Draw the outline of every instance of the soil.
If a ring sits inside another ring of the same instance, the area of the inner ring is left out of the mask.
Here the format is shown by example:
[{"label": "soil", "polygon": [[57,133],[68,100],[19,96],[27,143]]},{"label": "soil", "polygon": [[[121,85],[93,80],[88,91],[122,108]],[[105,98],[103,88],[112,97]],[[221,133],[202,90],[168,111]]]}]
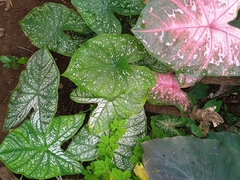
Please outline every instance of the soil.
[{"label": "soil", "polygon": [[[31,9],[37,6],[40,6],[46,2],[55,2],[64,4],[69,7],[72,7],[70,0],[23,0],[25,1],[12,0],[13,6],[14,7],[10,7],[8,11],[5,11],[5,5],[0,6],[0,28],[4,28],[4,36],[0,37],[0,55],[10,55],[20,57],[30,57],[38,48],[32,45],[24,34],[20,27],[19,22]],[[7,111],[7,107],[8,103],[11,93],[17,85],[19,76],[21,71],[25,68],[23,64],[19,69],[15,70],[11,68],[9,69],[4,69],[1,63],[0,65],[0,88],[1,86],[0,95],[0,143],[3,139],[7,133],[2,131],[5,115]],[[76,112],[87,109],[88,107],[81,105],[73,103],[69,98],[69,94],[74,86],[72,83],[65,78],[61,77],[61,89],[59,89],[59,99],[58,114],[67,114]],[[63,73],[67,67],[70,59],[69,57],[62,56],[56,53],[52,53],[57,63],[61,73]],[[5,167],[0,165],[0,179],[5,180],[11,180],[12,175]],[[240,108],[239,93],[235,100],[236,101],[231,101],[232,107],[229,109],[238,112],[235,114],[240,114]],[[166,114],[172,114],[173,111],[178,111],[173,107],[168,107],[167,111],[168,110],[172,112]],[[232,81],[240,85],[240,78]],[[157,110],[154,112],[158,112]]]}]

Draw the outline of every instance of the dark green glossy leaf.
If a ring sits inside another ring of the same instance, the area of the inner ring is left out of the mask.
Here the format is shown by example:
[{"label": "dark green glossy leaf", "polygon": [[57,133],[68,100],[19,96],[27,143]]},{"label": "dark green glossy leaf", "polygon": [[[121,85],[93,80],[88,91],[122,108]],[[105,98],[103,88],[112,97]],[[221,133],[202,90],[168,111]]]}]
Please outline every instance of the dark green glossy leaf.
[{"label": "dark green glossy leaf", "polygon": [[135,37],[128,35],[121,35],[103,34],[89,40],[75,52],[67,69],[63,75],[68,78],[84,90],[89,92],[96,96],[112,98],[121,94],[128,93],[136,90],[140,91],[154,86],[155,82],[154,77],[152,73],[148,68],[129,64],[130,63],[137,61],[144,57],[145,53],[146,53],[142,45],[137,41]]},{"label": "dark green glossy leaf", "polygon": [[11,131],[5,138],[2,143],[0,147],[0,158],[3,163],[13,172],[18,174],[22,174],[29,178],[40,179],[44,179],[63,175],[67,175],[81,173],[83,169],[82,165],[71,156],[63,151],[60,146],[74,135],[83,123],[84,118],[84,114],[75,114],[77,115],[66,116],[62,116],[54,118],[50,123],[48,129],[47,127],[46,133],[42,133],[34,129],[30,122],[31,121],[25,121],[22,126]]},{"label": "dark green glossy leaf", "polygon": [[219,112],[220,108],[222,104],[222,101],[221,100],[217,101],[217,99],[213,99],[209,101],[204,105],[204,108],[206,108],[214,106],[217,108],[213,111],[218,112]]},{"label": "dark green glossy leaf", "polygon": [[123,94],[112,99],[107,99],[99,97],[94,96],[90,93],[85,91],[83,91],[79,88],[78,88],[72,92],[70,96],[73,101],[80,103],[97,103],[98,105],[90,115],[89,124],[90,131],[95,134],[98,134],[103,132],[108,129],[110,123],[115,119],[126,119],[132,116],[138,112],[143,106],[146,100],[146,91],[140,91],[132,92],[127,94]]},{"label": "dark green glossy leaf", "polygon": [[176,128],[179,127],[184,127],[188,122],[188,118],[179,117],[175,116],[165,115],[157,115],[151,117],[151,125],[153,130],[152,132],[154,137],[158,137],[160,138],[167,137],[171,137],[178,136],[186,134],[185,133],[179,129]]},{"label": "dark green glossy leaf", "polygon": [[114,13],[116,12],[122,15],[123,15],[127,16],[140,14],[141,10],[143,9],[145,5],[142,0],[117,0],[119,1],[113,0],[80,0],[82,1],[76,0],[72,0],[71,2],[82,16],[91,29],[97,34],[108,33],[120,34],[121,32],[121,24],[119,20],[115,17]]},{"label": "dark green glossy leaf", "polygon": [[204,136],[201,129],[197,126],[195,120],[191,119],[188,119],[188,124],[187,122],[186,127],[190,130],[192,134],[200,138],[204,137]]},{"label": "dark green glossy leaf", "polygon": [[26,118],[32,109],[30,120],[32,125],[37,129],[41,131],[45,131],[47,127],[49,122],[53,117],[57,108],[59,79],[60,77],[58,69],[53,58],[49,52],[46,48],[42,48],[35,53],[29,60],[26,66],[26,70],[23,71],[20,76],[18,85],[14,90],[12,94],[9,102],[8,109],[4,125],[5,130],[15,127],[19,123]]},{"label": "dark green glossy leaf", "polygon": [[144,166],[148,174],[149,180],[161,180],[172,179],[170,180],[191,179],[197,180],[206,179],[217,180],[221,179],[232,180],[240,179],[240,170],[239,172],[240,164],[240,153],[236,150],[232,148],[227,146],[216,140],[208,139],[201,139],[188,136],[180,137],[157,139],[152,140],[142,143],[143,151],[144,149],[143,160]]},{"label": "dark green glossy leaf", "polygon": [[225,132],[209,132],[208,134],[208,138],[210,139],[214,139],[219,141],[226,145],[235,149],[239,152],[240,152],[240,135],[234,134],[235,133]]},{"label": "dark green glossy leaf", "polygon": [[[78,44],[78,40],[75,40],[68,36],[64,31],[68,31],[71,30],[84,35],[92,33],[80,15],[76,14],[73,10],[69,9],[64,5],[50,2],[48,2],[40,7],[36,7],[23,18],[20,22],[22,29],[26,35],[34,45],[40,48],[45,45],[51,50],[58,53],[68,56],[72,56],[73,53],[79,48]],[[84,39],[87,40],[87,37]]]},{"label": "dark green glossy leaf", "polygon": [[190,97],[196,100],[203,99],[201,98],[206,98],[209,94],[207,91],[209,87],[207,84],[198,84],[192,89],[191,90],[188,94]]}]

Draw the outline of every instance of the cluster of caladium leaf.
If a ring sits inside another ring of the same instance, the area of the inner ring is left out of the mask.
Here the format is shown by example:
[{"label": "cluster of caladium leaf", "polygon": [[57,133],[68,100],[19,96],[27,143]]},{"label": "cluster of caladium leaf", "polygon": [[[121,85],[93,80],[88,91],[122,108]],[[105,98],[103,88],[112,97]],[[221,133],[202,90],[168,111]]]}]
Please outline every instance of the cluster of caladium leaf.
[{"label": "cluster of caladium leaf", "polygon": [[[30,178],[49,178],[60,175],[81,173],[83,168],[79,161],[89,161],[97,158],[97,144],[102,134],[107,135],[110,124],[115,120],[126,120],[126,132],[118,142],[119,146],[114,153],[113,160],[120,170],[132,169],[133,165],[129,160],[138,137],[142,138],[146,132],[146,118],[143,107],[147,97],[152,104],[160,104],[175,105],[182,111],[190,110],[191,104],[186,94],[182,92],[178,82],[172,72],[168,71],[163,65],[179,74],[183,73],[179,78],[182,84],[187,83],[205,75],[240,75],[239,60],[240,30],[227,24],[236,17],[239,6],[239,0],[223,2],[213,0],[203,1],[151,0],[147,5],[141,0],[126,1],[87,0],[77,1],[71,0],[81,16],[63,5],[54,3],[46,3],[42,6],[34,8],[25,18],[20,21],[23,30],[33,44],[41,49],[30,58],[20,78],[19,83],[11,97],[4,127],[5,129],[13,129],[4,140],[0,146],[0,158],[13,172],[23,174]],[[71,94],[71,100],[80,103],[96,103],[97,107],[91,112],[88,124],[80,130],[84,117],[83,113],[69,116],[54,117],[56,112],[58,97],[59,73],[54,61],[48,49],[61,54],[72,57],[69,66],[63,75],[71,80],[78,86]],[[114,13],[122,16],[138,15],[143,10],[133,30],[135,37],[131,35],[120,35],[122,29],[120,21],[116,17]],[[165,124],[166,120],[157,120],[154,125],[162,128],[165,134],[172,132],[176,135],[182,134],[173,127],[169,130]],[[64,142],[73,137],[76,132],[78,132],[65,152],[60,147]],[[19,127],[13,130],[19,123],[26,119],[29,114],[29,118]],[[189,122],[181,120],[181,124],[174,127],[185,125]],[[196,141],[190,137],[188,142]],[[190,123],[190,129],[196,127]],[[157,73],[150,71],[148,67]],[[169,141],[165,141],[167,147]],[[185,76],[190,74],[190,78]],[[199,137],[199,132],[195,132]]]},{"label": "cluster of caladium leaf", "polygon": [[[46,48],[40,48],[29,60],[26,66],[26,70],[21,73],[18,85],[13,92],[10,100],[4,126],[5,130],[9,129],[14,129],[5,137],[0,146],[0,159],[9,169],[18,174],[22,174],[29,178],[43,179],[63,175],[81,173],[84,167],[72,156],[66,153],[61,149],[61,145],[72,137],[78,130],[82,124],[84,119],[84,114],[79,114],[67,116],[54,117],[57,108],[58,94],[58,90],[60,75],[54,59]],[[25,119],[22,125],[15,129],[13,128]],[[30,116],[29,120],[25,120],[28,115]]]},{"label": "cluster of caladium leaf", "polygon": [[[70,174],[78,174],[82,172],[83,168],[79,161],[92,160],[97,157],[97,144],[100,139],[99,137],[102,133],[108,135],[108,129],[112,121],[118,119],[126,119],[126,132],[118,142],[119,146],[116,150],[113,156],[113,160],[118,168],[124,170],[133,168],[133,164],[129,160],[138,137],[143,138],[146,134],[146,118],[143,106],[146,100],[148,89],[155,85],[155,79],[152,72],[145,67],[132,64],[145,56],[146,52],[143,47],[134,36],[128,35],[103,34],[89,40],[74,53],[68,68],[63,75],[67,77],[75,83],[78,87],[71,95],[72,100],[81,103],[97,103],[98,105],[90,115],[89,123],[77,134],[75,139],[69,146],[66,153],[59,147],[77,132],[83,123],[84,115],[80,114],[60,117],[54,117],[57,108],[59,77],[59,72],[53,58],[45,46],[42,48],[31,57],[28,62],[26,68],[22,73],[18,84],[11,97],[4,127],[6,129],[13,129],[9,135],[5,138],[0,147],[0,159],[14,172],[18,174],[22,174],[29,178],[50,178],[56,176]],[[65,33],[62,39],[60,35],[49,34],[44,38],[38,37],[37,33],[39,29],[42,29],[43,23],[35,27],[35,31],[30,34],[28,28],[33,28],[33,26],[28,26],[32,17],[41,16],[49,17],[52,9],[56,8],[60,10],[64,13],[68,13],[75,20],[78,18],[61,5],[57,5],[53,3],[49,3],[40,8],[36,8],[26,17],[21,22],[25,32],[32,38],[33,42],[37,39],[36,44],[40,47],[44,44],[48,44],[47,47],[66,55],[71,55],[76,47],[72,41],[73,45],[71,50],[64,48],[64,41],[63,39],[67,37]],[[28,114],[30,114],[30,119],[25,121],[22,126],[14,129],[21,121],[25,120]],[[56,39],[52,46],[49,42],[49,39]],[[86,141],[86,133],[91,140],[92,143]],[[63,47],[54,46],[55,42]],[[55,18],[52,22],[59,22]],[[91,151],[86,152],[86,148]],[[41,18],[35,21],[41,21]],[[42,12],[46,12],[45,16]]]}]

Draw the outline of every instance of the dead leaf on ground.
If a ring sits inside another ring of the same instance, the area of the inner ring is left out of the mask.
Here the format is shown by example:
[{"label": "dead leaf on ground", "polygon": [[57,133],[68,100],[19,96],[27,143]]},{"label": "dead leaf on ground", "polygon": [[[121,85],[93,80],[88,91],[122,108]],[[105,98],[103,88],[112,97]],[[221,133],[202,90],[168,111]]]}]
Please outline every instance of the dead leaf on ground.
[{"label": "dead leaf on ground", "polygon": [[195,108],[190,114],[190,118],[194,119],[200,122],[199,128],[200,127],[201,131],[202,130],[204,135],[206,135],[209,131],[211,123],[212,123],[214,127],[217,127],[219,124],[224,122],[224,121],[220,115],[217,112],[213,111],[217,108],[214,105],[213,107],[209,107],[205,109],[197,109]]},{"label": "dead leaf on ground", "polygon": [[5,2],[6,5],[5,10],[6,11],[8,11],[10,7],[13,7],[12,0],[0,0],[0,2]]}]

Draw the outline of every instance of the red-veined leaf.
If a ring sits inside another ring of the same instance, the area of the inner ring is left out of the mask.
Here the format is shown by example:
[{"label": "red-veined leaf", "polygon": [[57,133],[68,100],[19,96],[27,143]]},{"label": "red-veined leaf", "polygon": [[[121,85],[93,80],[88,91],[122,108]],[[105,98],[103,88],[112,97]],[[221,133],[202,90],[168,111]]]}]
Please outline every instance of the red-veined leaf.
[{"label": "red-veined leaf", "polygon": [[133,29],[133,33],[139,38],[151,54],[152,54],[158,59],[168,65],[174,70],[183,72],[184,74],[193,75],[196,77],[207,75],[212,76],[235,76],[240,75],[240,29],[229,25],[228,23],[236,18],[240,4],[239,0],[226,1],[222,0],[151,0],[143,10],[137,23]]},{"label": "red-veined leaf", "polygon": [[158,82],[156,84],[151,90],[148,95],[148,100],[151,104],[162,105],[172,105],[176,106],[179,110],[183,112],[185,111],[189,111],[191,107],[191,103],[186,93],[181,90],[177,81],[173,74],[170,72],[167,74],[159,74],[155,73],[156,82]]}]

